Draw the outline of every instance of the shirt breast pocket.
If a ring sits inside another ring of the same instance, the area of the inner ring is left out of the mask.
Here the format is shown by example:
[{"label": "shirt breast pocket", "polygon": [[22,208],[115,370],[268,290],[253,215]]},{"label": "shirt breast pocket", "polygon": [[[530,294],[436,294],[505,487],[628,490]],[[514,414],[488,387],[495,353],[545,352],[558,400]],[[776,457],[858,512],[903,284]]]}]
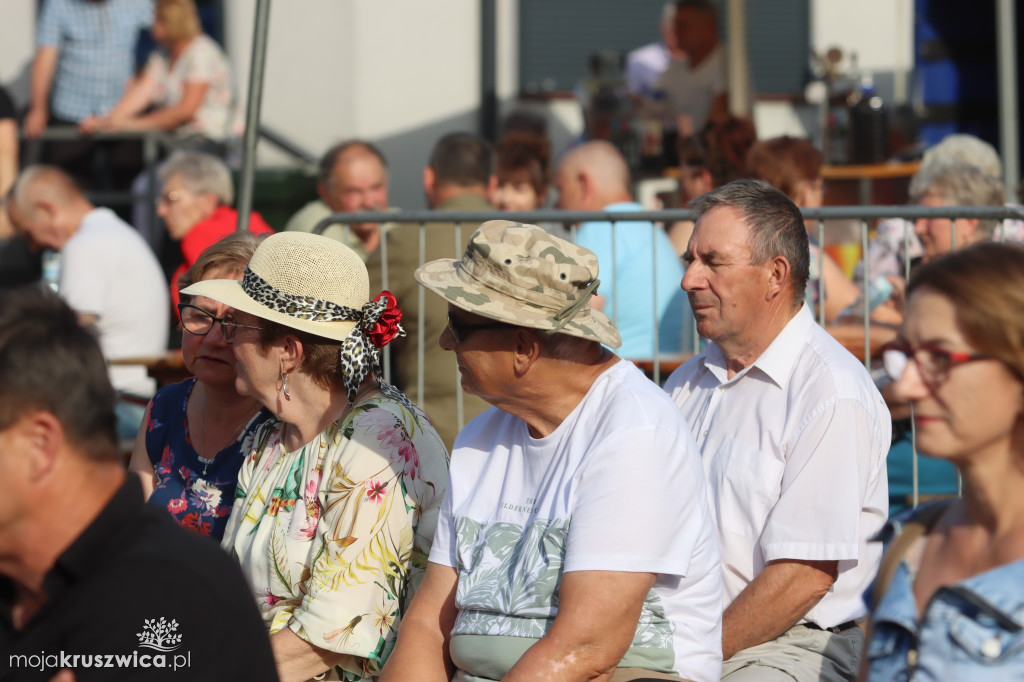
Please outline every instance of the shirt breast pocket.
[{"label": "shirt breast pocket", "polygon": [[951,637],[960,649],[974,662],[989,665],[999,665],[1019,656],[1024,650],[1024,631],[1018,627],[1009,627],[1010,623],[1001,623],[987,613],[974,616],[961,615],[954,620],[950,628]]},{"label": "shirt breast pocket", "polygon": [[719,524],[733,533],[752,538],[760,536],[768,516],[779,497],[784,464],[770,452],[764,452],[755,445],[737,438],[729,438],[723,442],[716,453],[708,475],[714,490]]}]

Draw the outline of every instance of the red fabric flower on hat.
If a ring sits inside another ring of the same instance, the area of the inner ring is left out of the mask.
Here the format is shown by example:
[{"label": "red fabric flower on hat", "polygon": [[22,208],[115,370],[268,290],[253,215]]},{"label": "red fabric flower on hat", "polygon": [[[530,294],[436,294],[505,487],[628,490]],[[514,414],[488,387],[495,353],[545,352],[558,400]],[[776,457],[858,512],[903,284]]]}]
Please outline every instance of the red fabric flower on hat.
[{"label": "red fabric flower on hat", "polygon": [[383,348],[394,338],[401,333],[400,323],[403,313],[397,305],[397,301],[394,295],[388,291],[382,291],[373,301],[378,302],[385,298],[385,308],[376,323],[371,327],[364,330],[365,334],[376,347]]}]

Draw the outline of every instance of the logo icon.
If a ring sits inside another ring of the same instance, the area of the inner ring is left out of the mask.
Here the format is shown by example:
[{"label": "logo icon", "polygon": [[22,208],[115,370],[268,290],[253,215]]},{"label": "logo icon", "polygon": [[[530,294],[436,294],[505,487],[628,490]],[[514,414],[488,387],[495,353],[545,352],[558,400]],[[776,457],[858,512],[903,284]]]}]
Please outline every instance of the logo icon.
[{"label": "logo icon", "polygon": [[182,634],[175,634],[178,624],[176,620],[168,621],[162,617],[158,620],[154,619],[145,619],[142,633],[137,633],[139,640],[139,646],[163,652],[170,652],[178,649],[181,645]]}]

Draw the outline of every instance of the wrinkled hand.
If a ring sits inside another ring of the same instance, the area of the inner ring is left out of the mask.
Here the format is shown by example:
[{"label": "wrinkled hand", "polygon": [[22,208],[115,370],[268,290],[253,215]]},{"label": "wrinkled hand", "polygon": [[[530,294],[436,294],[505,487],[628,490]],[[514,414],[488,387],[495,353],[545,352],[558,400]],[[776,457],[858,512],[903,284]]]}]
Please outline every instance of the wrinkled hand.
[{"label": "wrinkled hand", "polygon": [[48,111],[42,107],[33,107],[28,110],[24,119],[23,126],[25,136],[30,139],[34,139],[40,136],[46,129],[49,117]]}]

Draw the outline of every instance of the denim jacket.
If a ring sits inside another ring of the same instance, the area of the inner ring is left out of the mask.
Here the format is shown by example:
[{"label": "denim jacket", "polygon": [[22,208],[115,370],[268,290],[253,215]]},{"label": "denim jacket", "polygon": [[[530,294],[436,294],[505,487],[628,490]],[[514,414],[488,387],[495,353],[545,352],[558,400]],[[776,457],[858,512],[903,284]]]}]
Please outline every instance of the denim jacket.
[{"label": "denim jacket", "polygon": [[[989,570],[953,585],[940,588],[930,600],[919,622],[913,590],[913,577],[905,561],[901,563],[873,615],[873,634],[865,649],[869,662],[869,681],[874,682],[961,680],[1024,680],[1024,559]],[[888,522],[878,537],[887,543],[897,534],[908,515],[903,513]]]}]

